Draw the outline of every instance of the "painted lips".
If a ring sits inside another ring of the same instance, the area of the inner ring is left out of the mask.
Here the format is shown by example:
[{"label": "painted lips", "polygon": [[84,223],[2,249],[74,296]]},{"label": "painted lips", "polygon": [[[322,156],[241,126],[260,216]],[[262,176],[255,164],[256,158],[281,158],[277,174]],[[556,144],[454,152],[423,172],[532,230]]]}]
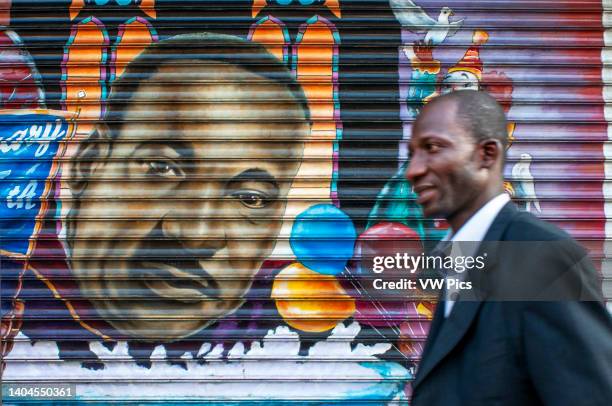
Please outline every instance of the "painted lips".
[{"label": "painted lips", "polygon": [[172,264],[160,261],[143,261],[141,265],[144,272],[143,282],[145,286],[158,296],[161,297],[186,303],[192,303],[201,301],[204,297],[217,298],[219,295],[219,287],[216,281],[200,267],[187,271]]}]

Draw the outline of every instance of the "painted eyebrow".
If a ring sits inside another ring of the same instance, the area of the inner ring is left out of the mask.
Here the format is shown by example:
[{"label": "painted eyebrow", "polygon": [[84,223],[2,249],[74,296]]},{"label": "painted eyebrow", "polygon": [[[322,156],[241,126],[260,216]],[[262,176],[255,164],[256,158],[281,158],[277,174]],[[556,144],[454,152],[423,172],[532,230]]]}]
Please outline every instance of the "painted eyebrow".
[{"label": "painted eyebrow", "polygon": [[195,153],[191,143],[189,142],[180,142],[174,141],[176,142],[170,142],[164,145],[166,145],[174,150],[183,158],[191,159],[195,157]]},{"label": "painted eyebrow", "polygon": [[176,142],[178,141],[170,142],[158,142],[147,140],[139,143],[136,149],[140,149],[144,147],[151,146],[157,148],[168,147],[175,151],[181,158],[192,159],[196,156],[193,148],[190,142]]},{"label": "painted eyebrow", "polygon": [[275,177],[271,175],[268,171],[262,169],[256,168],[246,170],[230,179],[228,182],[228,185],[234,183],[251,181],[269,183],[275,188],[275,192],[279,192],[280,188],[278,183]]}]

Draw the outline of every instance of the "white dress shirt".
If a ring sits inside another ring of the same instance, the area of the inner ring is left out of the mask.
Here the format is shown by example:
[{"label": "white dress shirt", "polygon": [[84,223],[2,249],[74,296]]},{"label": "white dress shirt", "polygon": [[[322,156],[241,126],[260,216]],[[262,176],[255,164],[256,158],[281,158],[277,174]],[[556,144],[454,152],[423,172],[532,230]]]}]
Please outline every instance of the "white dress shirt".
[{"label": "white dress shirt", "polygon": [[[483,206],[455,233],[450,229],[442,241],[446,241],[479,242],[483,240],[491,225],[501,210],[510,199],[506,193],[502,193],[493,198]],[[454,257],[459,256],[474,256],[478,249],[477,245],[453,244],[451,249],[450,256]],[[448,317],[451,312],[455,302],[449,298],[457,291],[447,289],[445,301],[445,317]],[[451,275],[461,279],[467,272]],[[475,252],[463,252],[467,249]]]}]

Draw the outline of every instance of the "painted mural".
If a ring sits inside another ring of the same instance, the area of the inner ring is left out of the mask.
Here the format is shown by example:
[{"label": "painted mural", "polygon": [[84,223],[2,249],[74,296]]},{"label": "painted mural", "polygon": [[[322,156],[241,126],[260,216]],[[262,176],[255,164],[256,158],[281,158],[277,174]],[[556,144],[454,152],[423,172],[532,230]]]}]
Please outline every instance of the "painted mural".
[{"label": "painted mural", "polygon": [[[528,11],[509,2],[426,1],[382,0],[369,3],[334,0],[240,0],[236,1],[72,0],[37,9],[36,2],[0,2],[0,158],[1,374],[6,382],[54,379],[76,382],[79,400],[192,402],[231,401],[318,404],[325,401],[406,404],[436,301],[399,292],[383,294],[372,289],[373,272],[360,258],[390,249],[417,252],[430,249],[448,230],[443,221],[424,219],[404,172],[409,160],[406,149],[412,123],[422,106],[437,95],[463,88],[486,90],[499,100],[510,118],[506,190],[523,209],[555,222],[579,238],[605,263],[603,241],[605,234],[603,142],[607,139],[601,83],[602,9],[598,2],[555,2],[555,10]],[[559,23],[575,29],[560,35]]]}]

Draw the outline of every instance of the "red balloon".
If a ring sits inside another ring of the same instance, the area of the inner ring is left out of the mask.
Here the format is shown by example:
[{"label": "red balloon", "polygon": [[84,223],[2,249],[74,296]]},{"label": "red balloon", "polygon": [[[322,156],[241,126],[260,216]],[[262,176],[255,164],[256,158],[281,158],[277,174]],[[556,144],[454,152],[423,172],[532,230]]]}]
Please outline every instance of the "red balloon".
[{"label": "red balloon", "polygon": [[355,318],[366,324],[382,327],[387,326],[397,326],[409,317],[409,305],[420,291],[408,287],[406,280],[415,280],[417,272],[412,273],[412,263],[409,258],[423,255],[423,246],[419,235],[415,230],[400,223],[388,222],[382,222],[368,229],[360,235],[356,243],[354,255],[351,268],[352,282],[355,287],[349,291],[357,298]]},{"label": "red balloon", "polygon": [[[419,234],[414,230],[400,223],[384,222],[371,227],[359,236],[356,243],[353,260],[355,269],[367,292],[373,296],[385,298],[394,297],[404,297],[410,295],[410,291],[403,286],[406,279],[414,279],[418,270],[414,268],[414,260],[423,255],[423,246]],[[394,284],[383,282],[396,282]]]}]

